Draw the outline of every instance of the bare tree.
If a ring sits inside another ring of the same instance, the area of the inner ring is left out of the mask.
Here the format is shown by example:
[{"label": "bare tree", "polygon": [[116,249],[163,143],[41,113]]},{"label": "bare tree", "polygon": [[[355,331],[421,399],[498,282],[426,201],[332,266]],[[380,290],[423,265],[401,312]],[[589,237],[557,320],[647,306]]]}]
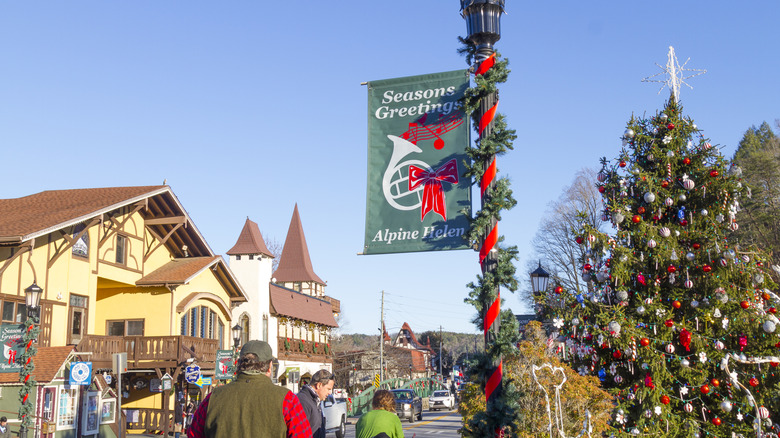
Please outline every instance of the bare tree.
[{"label": "bare tree", "polygon": [[[550,286],[547,292],[552,296],[555,287],[560,286],[570,293],[577,294],[585,292],[587,285],[581,278],[582,268],[580,261],[586,248],[575,242],[575,230],[580,229],[583,221],[597,228],[601,228],[602,222],[603,204],[595,183],[597,171],[590,168],[582,168],[575,176],[570,186],[564,188],[559,198],[549,204],[546,213],[532,242],[538,259],[526,261],[526,268],[529,273],[537,268],[539,262],[550,274]],[[533,300],[529,281],[524,299]]]},{"label": "bare tree", "polygon": [[271,253],[274,257],[272,264],[272,272],[275,272],[278,267],[283,248],[283,244],[279,242],[276,238],[269,237],[264,233],[261,232],[261,235],[265,236],[264,238],[266,246]]}]

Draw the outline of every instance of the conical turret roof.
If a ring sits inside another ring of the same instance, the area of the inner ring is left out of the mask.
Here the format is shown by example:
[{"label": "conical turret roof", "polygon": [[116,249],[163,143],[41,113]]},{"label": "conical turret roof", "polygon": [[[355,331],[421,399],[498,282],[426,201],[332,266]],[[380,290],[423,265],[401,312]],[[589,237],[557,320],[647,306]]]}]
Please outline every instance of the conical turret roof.
[{"label": "conical turret roof", "polygon": [[247,218],[244,226],[240,234],[236,243],[226,254],[230,255],[257,254],[266,255],[273,258],[273,254],[268,249],[265,243],[258,226],[256,223]]},{"label": "conical turret roof", "polygon": [[318,283],[324,285],[325,283],[313,270],[308,248],[302,226],[297,204],[296,203],[286,238],[277,270],[275,271],[273,275],[277,282],[305,282],[309,281]]}]

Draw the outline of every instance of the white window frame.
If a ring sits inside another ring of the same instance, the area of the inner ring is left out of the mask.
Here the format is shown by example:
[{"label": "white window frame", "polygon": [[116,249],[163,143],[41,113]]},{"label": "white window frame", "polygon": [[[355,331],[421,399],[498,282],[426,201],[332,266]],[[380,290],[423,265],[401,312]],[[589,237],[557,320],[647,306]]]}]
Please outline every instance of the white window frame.
[{"label": "white window frame", "polygon": [[[78,414],[80,386],[61,385],[57,393],[57,407],[55,412],[56,430],[71,430],[76,429],[79,418]],[[68,394],[67,402],[69,406],[61,406],[63,392]],[[64,415],[60,415],[61,409],[66,409],[70,408],[71,412]],[[70,417],[70,424],[65,423],[68,417]]]}]

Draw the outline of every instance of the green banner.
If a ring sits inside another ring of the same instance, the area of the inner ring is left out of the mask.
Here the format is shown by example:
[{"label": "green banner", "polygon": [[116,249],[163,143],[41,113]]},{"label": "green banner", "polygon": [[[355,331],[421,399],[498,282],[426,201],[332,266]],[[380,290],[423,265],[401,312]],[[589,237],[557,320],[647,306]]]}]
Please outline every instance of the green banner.
[{"label": "green banner", "polygon": [[366,222],[364,254],[368,254],[467,249],[467,242],[464,237],[468,229],[471,212],[471,180],[463,177],[469,142],[469,121],[458,101],[468,87],[468,75],[466,70],[368,82],[368,166]]},{"label": "green banner", "polygon": [[9,324],[5,323],[0,325],[0,342],[3,346],[3,356],[0,360],[0,373],[5,372],[19,372],[22,366],[20,358],[25,349],[23,339],[26,329],[25,324]]},{"label": "green banner", "polygon": [[234,350],[217,350],[216,355],[216,361],[215,378],[219,380],[225,380],[234,378],[235,371]]}]

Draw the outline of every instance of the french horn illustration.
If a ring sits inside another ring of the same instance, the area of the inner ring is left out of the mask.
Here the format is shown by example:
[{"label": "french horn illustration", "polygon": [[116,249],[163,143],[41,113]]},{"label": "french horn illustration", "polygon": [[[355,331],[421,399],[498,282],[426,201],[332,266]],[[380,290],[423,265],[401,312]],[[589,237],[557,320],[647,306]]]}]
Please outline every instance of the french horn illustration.
[{"label": "french horn illustration", "polygon": [[422,151],[417,145],[403,138],[393,135],[387,135],[393,144],[393,151],[387,167],[383,175],[382,186],[384,196],[387,202],[395,209],[405,211],[413,210],[421,207],[422,203],[422,193],[423,187],[419,186],[413,190],[409,190],[409,166],[412,165],[426,169],[430,169],[429,165],[421,160],[411,159],[403,161],[407,156],[413,153],[421,153]]}]

